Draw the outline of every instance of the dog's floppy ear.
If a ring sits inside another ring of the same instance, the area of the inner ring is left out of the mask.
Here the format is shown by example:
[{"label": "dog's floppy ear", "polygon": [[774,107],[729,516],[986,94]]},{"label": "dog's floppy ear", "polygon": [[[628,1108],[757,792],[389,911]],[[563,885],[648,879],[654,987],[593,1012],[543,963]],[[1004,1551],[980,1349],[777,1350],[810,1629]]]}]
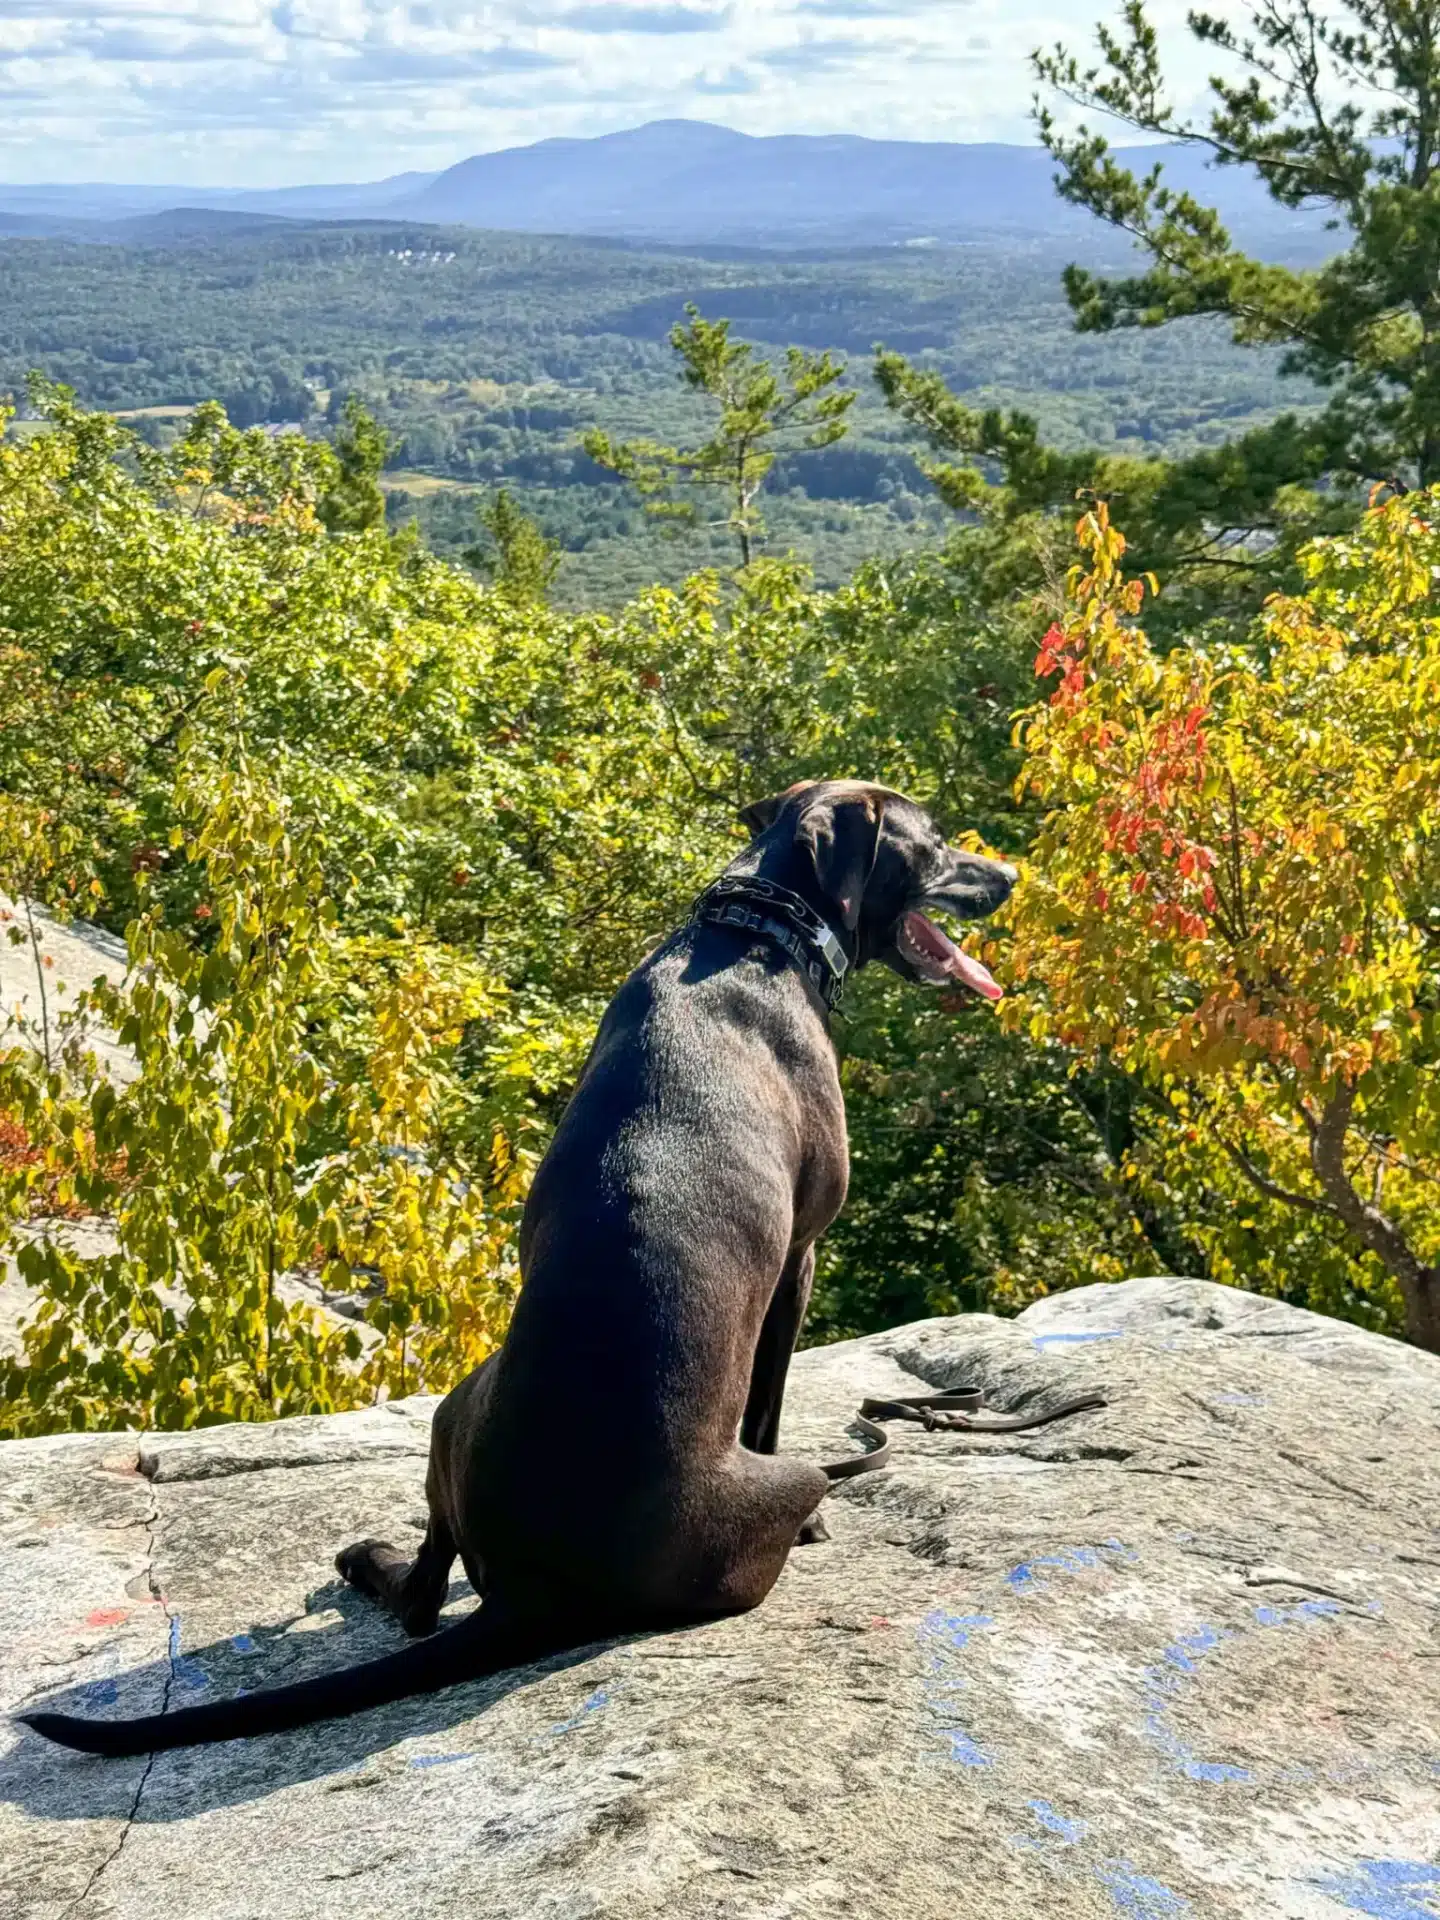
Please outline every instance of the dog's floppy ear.
[{"label": "dog's floppy ear", "polygon": [[738,816],[753,837],[757,837],[771,826],[785,805],[792,799],[817,783],[803,779],[777,795],[751,803],[741,808]]},{"label": "dog's floppy ear", "polygon": [[882,796],[867,793],[820,801],[806,810],[797,830],[797,843],[809,847],[821,890],[839,909],[845,930],[852,933],[858,925],[864,892],[877,858],[885,804]]}]

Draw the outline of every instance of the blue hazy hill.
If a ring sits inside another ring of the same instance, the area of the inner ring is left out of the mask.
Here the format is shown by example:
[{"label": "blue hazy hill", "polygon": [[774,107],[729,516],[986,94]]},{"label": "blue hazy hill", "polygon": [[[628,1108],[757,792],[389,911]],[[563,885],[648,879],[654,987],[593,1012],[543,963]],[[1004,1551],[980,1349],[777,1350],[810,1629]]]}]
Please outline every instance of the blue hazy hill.
[{"label": "blue hazy hill", "polygon": [[[302,187],[240,192],[157,187],[0,187],[0,211],[53,229],[71,222],[121,221],[180,207],[300,219],[385,217],[536,233],[599,235],[674,244],[844,245],[1021,237],[1062,242],[1096,234],[1093,220],[1055,195],[1053,161],[1040,147],[878,140],[849,136],[751,136],[706,123],[672,119],[592,139],[558,139],[474,156],[437,175],[403,174],[368,185]],[[1168,184],[1186,187],[1220,210],[1242,245],[1310,250],[1324,235],[1321,218],[1278,208],[1249,173],[1208,167],[1197,148],[1151,146],[1118,150],[1120,157],[1140,169],[1163,161]]]}]

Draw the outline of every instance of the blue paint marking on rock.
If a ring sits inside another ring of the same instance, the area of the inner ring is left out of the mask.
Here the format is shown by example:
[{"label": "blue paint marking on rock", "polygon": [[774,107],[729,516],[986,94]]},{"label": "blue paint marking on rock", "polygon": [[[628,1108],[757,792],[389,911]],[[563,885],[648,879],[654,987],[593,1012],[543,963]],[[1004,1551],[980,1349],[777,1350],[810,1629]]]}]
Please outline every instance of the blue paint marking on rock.
[{"label": "blue paint marking on rock", "polygon": [[[1201,1625],[1162,1649],[1163,1664],[1146,1669],[1146,1709],[1142,1723],[1143,1733],[1185,1778],[1204,1784],[1252,1784],[1257,1777],[1251,1769],[1230,1762],[1202,1760],[1170,1724],[1171,1705],[1199,1670],[1199,1662],[1237,1635],[1233,1630]],[[1253,1610],[1254,1625],[1263,1628],[1310,1624],[1334,1618],[1346,1611],[1339,1600],[1324,1596],[1307,1599],[1292,1606],[1256,1605]],[[1266,1773],[1277,1781],[1314,1777],[1308,1769]],[[1383,1611],[1374,1600],[1367,1602],[1364,1610],[1374,1616]],[[1340,1776],[1332,1769],[1329,1777],[1340,1784]]]},{"label": "blue paint marking on rock", "polygon": [[993,1616],[982,1614],[958,1614],[939,1609],[927,1615],[921,1625],[921,1635],[929,1641],[942,1641],[957,1652],[965,1649],[975,1632],[991,1629],[995,1624]]},{"label": "blue paint marking on rock", "polygon": [[1071,1820],[1058,1813],[1048,1801],[1033,1799],[1027,1804],[1037,1820],[1047,1833],[1055,1836],[1067,1845],[1073,1845],[1084,1839],[1088,1831],[1088,1823],[1083,1820]]},{"label": "blue paint marking on rock", "polygon": [[994,1764],[994,1759],[963,1728],[947,1727],[938,1730],[948,1750],[947,1756],[953,1763],[973,1768],[988,1768]]},{"label": "blue paint marking on rock", "polygon": [[1440,1865],[1392,1859],[1363,1859],[1344,1872],[1317,1877],[1312,1884],[1337,1903],[1372,1920],[1433,1920],[1440,1911]]},{"label": "blue paint marking on rock", "polygon": [[474,1757],[472,1753],[444,1753],[419,1755],[411,1758],[410,1767],[415,1770],[422,1770],[459,1763]]},{"label": "blue paint marking on rock", "polygon": [[1193,1673],[1197,1671],[1196,1661],[1220,1645],[1222,1640],[1228,1636],[1209,1626],[1203,1626],[1182,1637],[1162,1651],[1165,1660],[1185,1673]]},{"label": "blue paint marking on rock", "polygon": [[611,1693],[607,1687],[601,1686],[585,1699],[576,1713],[568,1719],[549,1727],[542,1737],[547,1738],[555,1737],[571,1731],[586,1723],[590,1717],[606,1708],[611,1702]]},{"label": "blue paint marking on rock", "polygon": [[84,1698],[87,1705],[98,1706],[114,1704],[118,1698],[118,1685],[114,1679],[103,1679],[91,1683],[84,1689]]},{"label": "blue paint marking on rock", "polygon": [[1117,1911],[1131,1920],[1163,1920],[1190,1912],[1190,1903],[1152,1877],[1137,1871],[1128,1860],[1105,1861],[1095,1869],[1096,1876],[1109,1893]]},{"label": "blue paint marking on rock", "polygon": [[948,1611],[942,1608],[933,1611],[921,1621],[917,1634],[926,1659],[925,1704],[946,1761],[971,1768],[988,1768],[995,1761],[968,1730],[956,1724],[956,1714],[949,1697],[965,1689],[969,1683],[956,1666],[957,1657],[965,1651],[976,1633],[994,1628],[993,1616]]},{"label": "blue paint marking on rock", "polygon": [[[1270,1627],[1288,1624],[1301,1624],[1330,1619],[1340,1615],[1345,1609],[1340,1601],[1329,1597],[1319,1597],[1302,1601],[1290,1607],[1277,1607],[1266,1604],[1256,1606],[1254,1610],[1256,1623],[1261,1626]],[[1371,1600],[1364,1603],[1364,1611],[1372,1617],[1383,1617],[1383,1608],[1379,1602]]]},{"label": "blue paint marking on rock", "polygon": [[1072,1574],[1100,1568],[1105,1564],[1096,1548],[1088,1545],[1062,1548],[1057,1554],[1037,1556],[1013,1568],[1004,1576],[1007,1585],[1017,1592],[1026,1593],[1042,1590],[1047,1583],[1038,1570],[1051,1570]]},{"label": "blue paint marking on rock", "polygon": [[1041,1837],[1016,1834],[1009,1836],[1014,1847],[1044,1857],[1053,1870],[1069,1879],[1088,1871],[1108,1891],[1116,1911],[1130,1920],[1172,1920],[1191,1911],[1188,1902],[1157,1879],[1137,1869],[1132,1862],[1125,1858],[1086,1862],[1082,1855],[1068,1860],[1068,1849],[1081,1847],[1090,1835],[1090,1823],[1063,1815],[1047,1800],[1033,1799],[1026,1804],[1042,1831]]},{"label": "blue paint marking on rock", "polygon": [[208,1688],[209,1678],[196,1662],[181,1655],[181,1620],[178,1612],[170,1617],[168,1641],[168,1657],[171,1669],[172,1682],[187,1690],[196,1691]]},{"label": "blue paint marking on rock", "polygon": [[1146,1711],[1141,1725],[1145,1735],[1184,1777],[1202,1784],[1242,1784],[1254,1781],[1252,1770],[1229,1762],[1202,1760],[1169,1722],[1170,1705],[1199,1670],[1198,1663],[1233,1635],[1203,1623],[1161,1651],[1165,1664],[1146,1668]]}]

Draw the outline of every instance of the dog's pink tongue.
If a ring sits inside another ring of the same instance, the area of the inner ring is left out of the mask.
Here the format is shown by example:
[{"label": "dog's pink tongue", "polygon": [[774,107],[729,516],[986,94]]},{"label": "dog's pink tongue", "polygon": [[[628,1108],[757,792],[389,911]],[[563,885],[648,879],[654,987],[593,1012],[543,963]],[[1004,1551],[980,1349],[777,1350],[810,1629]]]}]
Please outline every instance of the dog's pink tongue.
[{"label": "dog's pink tongue", "polygon": [[987,999],[997,1002],[1003,995],[1003,989],[983,965],[966,953],[923,913],[913,910],[906,915],[907,932],[917,947],[948,974]]},{"label": "dog's pink tongue", "polygon": [[952,975],[974,991],[992,1001],[997,1001],[1003,997],[1004,990],[983,965],[956,946],[948,968]]}]

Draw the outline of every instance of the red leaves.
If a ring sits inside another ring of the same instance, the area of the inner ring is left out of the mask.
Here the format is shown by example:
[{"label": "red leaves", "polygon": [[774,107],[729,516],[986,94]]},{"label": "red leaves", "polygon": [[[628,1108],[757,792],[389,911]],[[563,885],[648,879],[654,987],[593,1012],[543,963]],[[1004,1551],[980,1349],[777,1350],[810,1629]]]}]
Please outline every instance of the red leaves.
[{"label": "red leaves", "polygon": [[1050,704],[1064,709],[1073,709],[1086,684],[1086,672],[1082,659],[1084,641],[1082,637],[1069,635],[1058,623],[1052,623],[1045,635],[1035,662],[1035,675],[1040,678],[1063,669],[1063,678],[1050,697]]},{"label": "red leaves", "polygon": [[1036,658],[1034,670],[1036,677],[1045,677],[1057,670],[1066,638],[1064,631],[1057,623],[1052,623],[1043,638],[1040,650]]}]

